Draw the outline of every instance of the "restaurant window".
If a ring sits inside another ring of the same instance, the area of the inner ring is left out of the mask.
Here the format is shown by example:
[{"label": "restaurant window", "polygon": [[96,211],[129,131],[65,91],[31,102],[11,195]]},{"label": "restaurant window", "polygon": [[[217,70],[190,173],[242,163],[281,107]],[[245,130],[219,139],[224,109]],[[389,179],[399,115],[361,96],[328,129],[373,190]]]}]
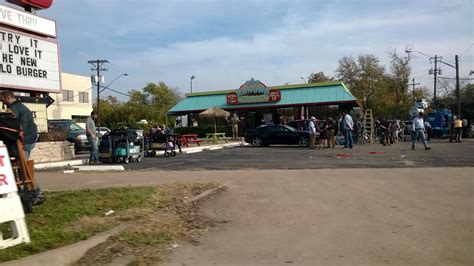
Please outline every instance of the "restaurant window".
[{"label": "restaurant window", "polygon": [[62,95],[63,101],[74,102],[74,98],[73,91],[71,90],[63,90]]},{"label": "restaurant window", "polygon": [[80,92],[79,95],[79,102],[82,103],[89,103],[89,97],[88,92]]}]

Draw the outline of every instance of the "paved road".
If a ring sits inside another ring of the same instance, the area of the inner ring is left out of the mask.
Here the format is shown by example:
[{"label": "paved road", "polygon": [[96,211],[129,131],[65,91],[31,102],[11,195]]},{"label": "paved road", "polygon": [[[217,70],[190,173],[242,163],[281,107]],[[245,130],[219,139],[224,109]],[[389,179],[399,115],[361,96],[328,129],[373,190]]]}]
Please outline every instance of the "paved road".
[{"label": "paved road", "polygon": [[135,170],[149,169],[154,170],[200,170],[204,169],[213,170],[246,169],[313,169],[336,168],[383,168],[406,167],[435,167],[458,166],[474,166],[474,139],[468,139],[461,143],[450,143],[446,140],[435,140],[430,143],[433,149],[426,152],[419,143],[416,151],[410,149],[411,143],[400,143],[385,147],[381,145],[359,145],[351,150],[343,150],[340,146],[335,149],[313,150],[291,146],[274,146],[259,148],[249,146],[210,151],[206,151],[199,153],[181,155],[171,158],[156,157],[146,158],[140,163],[133,163],[126,165],[126,169]]}]

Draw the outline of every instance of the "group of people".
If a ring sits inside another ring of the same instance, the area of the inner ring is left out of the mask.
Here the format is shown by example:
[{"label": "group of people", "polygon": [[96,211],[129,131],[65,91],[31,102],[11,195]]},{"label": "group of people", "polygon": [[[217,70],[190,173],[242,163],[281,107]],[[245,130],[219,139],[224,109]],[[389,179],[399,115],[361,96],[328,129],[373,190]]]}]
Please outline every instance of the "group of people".
[{"label": "group of people", "polygon": [[[380,132],[381,140],[383,146],[389,146],[394,143],[397,143],[402,136],[403,134],[404,128],[405,126],[403,122],[399,120],[388,120],[383,117],[376,120],[376,129]],[[426,123],[425,121],[425,127],[426,125],[427,121]]]},{"label": "group of people", "polygon": [[352,133],[354,130],[354,123],[352,118],[347,111],[342,111],[341,118],[338,122],[331,117],[323,118],[319,120],[312,116],[309,123],[310,140],[309,147],[311,149],[316,149],[317,132],[319,135],[318,148],[334,148],[336,143],[335,135],[338,129],[338,124],[341,123],[340,129],[344,135],[345,144],[344,148],[353,149],[353,142]]}]

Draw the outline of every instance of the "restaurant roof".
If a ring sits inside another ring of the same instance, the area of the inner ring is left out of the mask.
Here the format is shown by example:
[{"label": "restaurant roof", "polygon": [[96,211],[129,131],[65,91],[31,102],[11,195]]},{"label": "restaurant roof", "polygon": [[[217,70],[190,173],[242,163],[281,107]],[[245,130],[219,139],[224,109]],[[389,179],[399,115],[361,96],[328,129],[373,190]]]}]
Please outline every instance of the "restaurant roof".
[{"label": "restaurant roof", "polygon": [[344,83],[340,81],[328,82],[304,84],[280,86],[270,86],[281,91],[281,100],[277,102],[270,102],[230,105],[226,102],[226,95],[231,92],[235,92],[236,90],[215,91],[194,93],[188,93],[185,98],[168,111],[168,114],[173,114],[194,113],[203,111],[212,107],[216,107],[227,110],[232,110],[267,107],[277,107],[281,108],[288,107],[319,105],[325,105],[346,104],[354,107],[358,106],[357,99],[351,93]]}]

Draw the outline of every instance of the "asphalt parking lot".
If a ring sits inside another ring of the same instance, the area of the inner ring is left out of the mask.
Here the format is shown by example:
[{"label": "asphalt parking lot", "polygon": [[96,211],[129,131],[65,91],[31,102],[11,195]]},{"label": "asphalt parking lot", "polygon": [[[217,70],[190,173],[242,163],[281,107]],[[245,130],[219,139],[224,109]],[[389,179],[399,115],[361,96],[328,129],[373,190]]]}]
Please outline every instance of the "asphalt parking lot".
[{"label": "asphalt parking lot", "polygon": [[389,168],[412,167],[437,167],[470,166],[474,165],[474,139],[466,139],[461,143],[450,143],[445,139],[437,139],[430,142],[432,149],[426,152],[421,144],[417,144],[417,151],[410,150],[411,143],[403,142],[387,146],[375,144],[355,145],[353,150],[343,149],[341,145],[333,149],[312,150],[295,146],[274,146],[257,148],[250,146],[235,147],[189,154],[179,154],[175,157],[165,158],[161,156],[144,158],[143,162],[124,165],[127,170],[212,170],[255,169],[312,169],[335,168],[339,169],[348,168]]}]

